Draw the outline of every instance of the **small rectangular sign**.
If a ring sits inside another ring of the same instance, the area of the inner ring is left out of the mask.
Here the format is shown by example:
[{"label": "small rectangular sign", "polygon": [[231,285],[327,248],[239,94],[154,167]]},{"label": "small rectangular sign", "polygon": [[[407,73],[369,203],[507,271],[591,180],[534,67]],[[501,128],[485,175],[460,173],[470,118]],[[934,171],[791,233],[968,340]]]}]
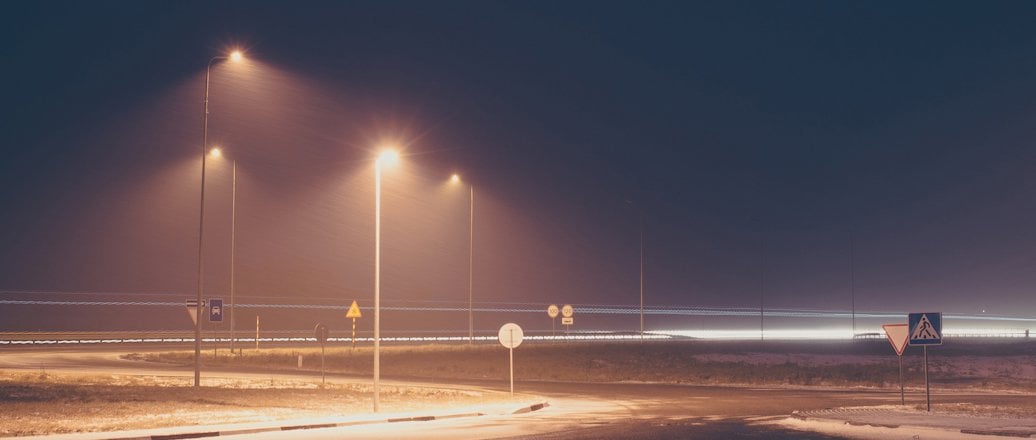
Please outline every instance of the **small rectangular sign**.
[{"label": "small rectangular sign", "polygon": [[564,325],[572,325],[574,321],[574,318],[572,317],[562,317],[561,323]]},{"label": "small rectangular sign", "polygon": [[214,298],[209,300],[209,322],[223,322],[223,300]]}]

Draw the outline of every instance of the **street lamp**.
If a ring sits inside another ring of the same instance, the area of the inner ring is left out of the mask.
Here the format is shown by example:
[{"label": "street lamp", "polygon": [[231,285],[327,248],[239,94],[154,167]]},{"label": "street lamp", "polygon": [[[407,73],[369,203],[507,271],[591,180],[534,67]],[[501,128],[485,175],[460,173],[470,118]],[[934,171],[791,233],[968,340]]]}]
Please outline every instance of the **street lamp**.
[{"label": "street lamp", "polygon": [[[230,352],[234,355],[235,329],[235,270],[236,260],[235,256],[236,252],[236,159],[232,159],[232,206],[231,249],[230,282]],[[215,158],[222,158],[223,154],[220,148],[216,147],[210,151],[210,155]]]},{"label": "street lamp", "polygon": [[[468,303],[469,339],[469,344],[473,344],[473,197],[473,185],[469,184],[469,299]],[[461,181],[459,174],[453,174],[450,180],[452,184],[459,185]]]},{"label": "street lamp", "polygon": [[374,357],[373,386],[374,390],[373,409],[375,413],[379,411],[380,395],[380,237],[381,197],[381,181],[382,167],[394,165],[399,159],[398,153],[390,149],[385,149],[378,157],[375,162],[375,262],[374,285]]},{"label": "street lamp", "polygon": [[207,63],[203,105],[203,141],[201,147],[201,172],[198,251],[196,310],[195,314],[194,363],[194,387],[200,387],[201,322],[200,313],[202,309],[203,283],[203,255],[202,251],[204,216],[205,176],[206,160],[208,145],[207,137],[209,106],[209,95],[211,68],[216,62],[229,59],[234,62],[240,62],[244,55],[239,51],[234,51],[229,56],[215,56]]}]

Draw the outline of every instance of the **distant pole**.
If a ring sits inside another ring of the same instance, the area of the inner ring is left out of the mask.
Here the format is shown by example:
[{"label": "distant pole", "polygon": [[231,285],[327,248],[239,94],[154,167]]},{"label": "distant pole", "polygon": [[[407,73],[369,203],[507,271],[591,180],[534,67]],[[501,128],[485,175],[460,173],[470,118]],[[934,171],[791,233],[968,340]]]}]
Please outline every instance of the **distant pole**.
[{"label": "distant pole", "polygon": [[236,226],[236,158],[232,163],[232,214],[231,245],[230,287],[231,300],[230,317],[230,351],[232,355],[234,354],[235,328],[235,274]]},{"label": "distant pole", "polygon": [[470,190],[469,205],[469,308],[468,312],[469,328],[469,344],[473,344],[473,238],[474,216],[474,196],[473,185],[469,185]]},{"label": "distant pole", "polygon": [[255,344],[255,348],[257,352],[259,350],[259,346],[260,324],[260,318],[258,314],[256,317],[256,327]]},{"label": "distant pole", "polygon": [[642,342],[644,339],[644,231],[643,210],[640,210],[639,222],[640,230],[640,336]]},{"label": "distant pole", "polygon": [[760,300],[759,307],[760,329],[760,340],[764,341],[764,304],[765,282],[765,233],[764,235],[761,219],[760,222],[760,275],[759,294]]},{"label": "distant pole", "polygon": [[850,240],[850,282],[851,304],[851,313],[852,333],[854,339],[856,335],[855,310],[855,286],[854,263],[854,236],[851,230],[849,234]]}]

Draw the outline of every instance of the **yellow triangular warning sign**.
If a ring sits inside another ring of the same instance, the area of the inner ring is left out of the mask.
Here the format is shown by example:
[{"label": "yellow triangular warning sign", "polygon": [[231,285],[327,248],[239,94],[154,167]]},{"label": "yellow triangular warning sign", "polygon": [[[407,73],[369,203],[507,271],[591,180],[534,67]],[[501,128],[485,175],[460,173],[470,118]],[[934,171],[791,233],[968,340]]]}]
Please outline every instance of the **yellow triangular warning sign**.
[{"label": "yellow triangular warning sign", "polygon": [[358,318],[362,317],[360,309],[356,301],[354,300],[351,305],[346,315],[347,318]]}]

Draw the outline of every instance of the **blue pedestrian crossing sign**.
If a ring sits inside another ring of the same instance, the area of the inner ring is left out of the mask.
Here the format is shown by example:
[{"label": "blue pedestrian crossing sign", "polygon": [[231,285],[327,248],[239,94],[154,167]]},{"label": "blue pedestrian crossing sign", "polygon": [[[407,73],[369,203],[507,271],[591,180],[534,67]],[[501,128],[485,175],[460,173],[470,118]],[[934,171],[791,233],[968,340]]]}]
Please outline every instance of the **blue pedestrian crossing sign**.
[{"label": "blue pedestrian crossing sign", "polygon": [[926,313],[911,313],[908,315],[909,341],[909,345],[942,345],[942,321],[940,312],[928,312]]},{"label": "blue pedestrian crossing sign", "polygon": [[223,322],[223,300],[214,298],[208,301],[209,309],[209,322]]}]

